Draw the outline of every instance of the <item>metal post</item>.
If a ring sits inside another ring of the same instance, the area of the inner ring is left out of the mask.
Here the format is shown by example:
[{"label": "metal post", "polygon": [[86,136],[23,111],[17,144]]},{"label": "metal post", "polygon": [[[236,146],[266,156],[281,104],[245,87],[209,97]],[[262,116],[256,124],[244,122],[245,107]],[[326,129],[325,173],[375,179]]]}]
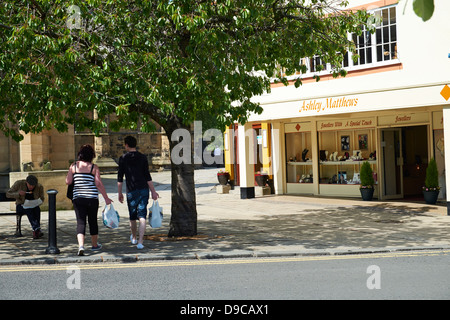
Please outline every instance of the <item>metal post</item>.
[{"label": "metal post", "polygon": [[60,250],[57,248],[56,225],[56,195],[58,191],[54,189],[47,190],[49,207],[48,212],[49,213],[48,220],[48,246],[45,253],[50,254],[59,254]]}]

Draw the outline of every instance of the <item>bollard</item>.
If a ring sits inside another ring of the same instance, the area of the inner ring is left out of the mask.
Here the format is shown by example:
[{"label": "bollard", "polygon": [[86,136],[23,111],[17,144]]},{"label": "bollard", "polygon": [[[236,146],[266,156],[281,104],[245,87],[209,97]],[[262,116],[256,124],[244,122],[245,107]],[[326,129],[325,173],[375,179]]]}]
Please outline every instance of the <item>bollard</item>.
[{"label": "bollard", "polygon": [[48,210],[49,217],[48,218],[48,246],[45,253],[50,254],[59,254],[60,250],[57,248],[56,231],[56,195],[58,191],[54,189],[47,190],[49,207]]}]

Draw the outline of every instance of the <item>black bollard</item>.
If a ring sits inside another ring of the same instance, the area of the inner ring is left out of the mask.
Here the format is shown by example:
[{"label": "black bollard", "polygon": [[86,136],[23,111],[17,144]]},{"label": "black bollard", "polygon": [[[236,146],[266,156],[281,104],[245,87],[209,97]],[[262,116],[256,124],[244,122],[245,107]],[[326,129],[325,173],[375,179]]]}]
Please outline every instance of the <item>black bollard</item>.
[{"label": "black bollard", "polygon": [[49,215],[48,218],[48,246],[45,253],[50,254],[59,254],[60,250],[57,248],[56,225],[56,195],[58,191],[54,189],[47,190],[49,207],[48,210]]}]

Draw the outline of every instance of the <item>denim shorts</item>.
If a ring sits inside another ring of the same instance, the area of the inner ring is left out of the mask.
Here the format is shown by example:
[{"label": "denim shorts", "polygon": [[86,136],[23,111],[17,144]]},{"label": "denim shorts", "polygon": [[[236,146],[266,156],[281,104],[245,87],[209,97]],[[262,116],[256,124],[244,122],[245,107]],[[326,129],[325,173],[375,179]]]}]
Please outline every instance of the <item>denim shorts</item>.
[{"label": "denim shorts", "polygon": [[130,218],[130,220],[137,220],[140,218],[146,219],[147,215],[147,207],[149,199],[149,189],[141,189],[139,190],[135,190],[127,193],[127,202]]}]

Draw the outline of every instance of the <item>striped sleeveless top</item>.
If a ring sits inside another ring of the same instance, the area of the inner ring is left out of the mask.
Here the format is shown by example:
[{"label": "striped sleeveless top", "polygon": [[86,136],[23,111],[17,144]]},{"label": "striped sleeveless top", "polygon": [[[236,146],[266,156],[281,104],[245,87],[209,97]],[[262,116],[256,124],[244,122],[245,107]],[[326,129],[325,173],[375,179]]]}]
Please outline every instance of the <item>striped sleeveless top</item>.
[{"label": "striped sleeveless top", "polygon": [[77,198],[90,198],[94,199],[98,198],[98,190],[95,184],[95,177],[92,172],[94,165],[92,165],[90,173],[80,173],[76,172],[76,164],[75,167],[75,172],[73,176],[74,181],[73,196],[73,200]]}]

